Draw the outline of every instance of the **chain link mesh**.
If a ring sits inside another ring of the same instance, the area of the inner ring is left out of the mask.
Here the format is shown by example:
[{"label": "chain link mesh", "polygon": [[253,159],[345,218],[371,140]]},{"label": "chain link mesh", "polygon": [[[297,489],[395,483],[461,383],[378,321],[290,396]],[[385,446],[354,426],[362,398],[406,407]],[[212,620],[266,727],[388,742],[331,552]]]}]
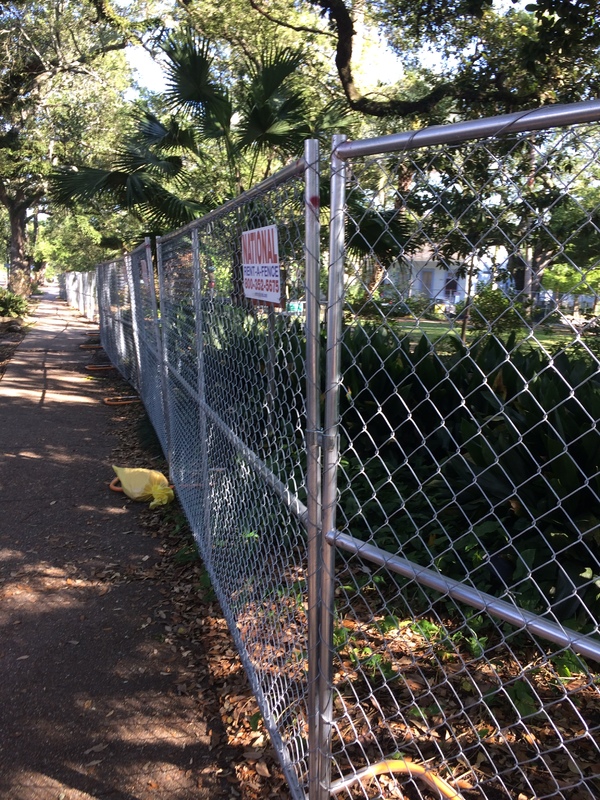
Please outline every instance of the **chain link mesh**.
[{"label": "chain link mesh", "polygon": [[60,273],[59,278],[60,296],[71,306],[78,309],[81,314],[92,321],[98,320],[97,285],[96,271],[89,272],[72,272]]},{"label": "chain link mesh", "polygon": [[128,256],[102,264],[97,267],[98,291],[98,310],[100,321],[100,336],[102,345],[107,355],[123,376],[136,390],[140,392],[139,355],[134,334],[134,318],[128,274]]},{"label": "chain link mesh", "polygon": [[130,254],[131,292],[135,299],[133,324],[140,369],[140,393],[149,418],[158,437],[164,454],[168,456],[169,452],[168,429],[168,417],[160,324],[157,299],[157,287],[150,243],[146,242]]},{"label": "chain link mesh", "polygon": [[598,312],[600,289],[600,127],[595,124],[350,159],[347,168],[344,317],[341,342],[340,449],[334,594],[332,751],[334,790],[347,797],[455,798],[588,800],[600,796],[599,588],[600,584],[600,393]]},{"label": "chain link mesh", "polygon": [[[285,769],[294,796],[303,797],[299,786],[306,781],[306,537],[302,521],[305,510],[305,330],[301,313],[304,296],[304,180],[300,176],[159,241],[158,250],[161,285],[161,317],[167,376],[171,445],[171,476],[256,694],[265,721]],[[241,232],[277,224],[284,295],[281,308],[254,303],[244,296],[241,254]]]},{"label": "chain link mesh", "polygon": [[[306,414],[305,247],[303,181],[299,176],[245,198],[157,242],[160,286],[160,321],[155,305],[152,278],[145,279],[146,249],[98,268],[102,341],[113,362],[142,393],[169,455],[171,473],[295,797],[300,798],[309,783],[307,719],[314,720],[322,752],[311,751],[311,800],[331,795],[368,798],[525,800],[542,799],[586,800],[600,796],[599,762],[600,444],[597,427],[600,405],[598,302],[600,285],[600,128],[594,124],[482,137],[462,144],[433,144],[375,156],[348,156],[346,195],[341,209],[346,223],[343,259],[331,252],[335,286],[344,288],[342,335],[327,331],[340,356],[340,375],[328,349],[325,391],[324,514],[336,504],[337,524],[322,531],[336,556],[331,584],[326,544],[319,596],[323,601],[320,691],[309,698],[307,676],[306,446]],[[282,309],[258,305],[243,296],[240,232],[277,224],[284,295]],[[341,423],[329,428],[328,398],[340,387]],[[328,467],[338,441],[335,482]]]}]

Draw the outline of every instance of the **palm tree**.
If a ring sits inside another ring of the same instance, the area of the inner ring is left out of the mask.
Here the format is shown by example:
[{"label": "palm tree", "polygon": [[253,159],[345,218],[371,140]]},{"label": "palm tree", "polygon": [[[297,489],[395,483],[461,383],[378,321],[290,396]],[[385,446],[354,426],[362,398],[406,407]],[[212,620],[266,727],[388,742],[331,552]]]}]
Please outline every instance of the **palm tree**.
[{"label": "palm tree", "polygon": [[[189,28],[171,37],[162,46],[167,59],[164,101],[172,116],[165,123],[149,111],[137,112],[134,133],[123,144],[109,170],[84,167],[63,169],[52,177],[53,197],[58,203],[88,202],[94,199],[108,199],[135,214],[155,232],[180,226],[249,187],[299,154],[304,138],[338,127],[344,115],[330,108],[319,116],[315,114],[296,75],[305,58],[300,51],[272,46],[254,60],[247,59],[242,66],[243,77],[236,79],[219,71],[209,43]],[[196,176],[208,172],[213,176],[210,189],[201,201],[185,199],[193,189],[197,197]]]},{"label": "palm tree", "polygon": [[116,154],[110,169],[71,166],[54,174],[51,179],[51,196],[55,202],[69,206],[75,203],[88,203],[95,200],[107,200],[118,207],[132,212],[154,231],[183,224],[195,218],[202,210],[202,206],[196,202],[184,199],[175,190],[180,187],[184,188],[188,181],[186,163],[182,153],[192,153],[195,146],[194,138],[173,119],[165,125],[149,112],[142,112],[136,120],[134,133],[124,141],[121,148]]}]

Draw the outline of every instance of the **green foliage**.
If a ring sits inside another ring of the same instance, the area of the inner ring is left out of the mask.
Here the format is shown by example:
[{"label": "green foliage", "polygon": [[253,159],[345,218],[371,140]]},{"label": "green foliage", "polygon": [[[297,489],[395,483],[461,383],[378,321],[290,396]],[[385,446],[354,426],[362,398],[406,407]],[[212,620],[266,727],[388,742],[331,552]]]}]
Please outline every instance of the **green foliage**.
[{"label": "green foliage", "polygon": [[209,603],[217,599],[210,576],[207,570],[204,567],[201,571],[198,581],[198,587],[203,593],[205,598]]},{"label": "green foliage", "polygon": [[0,316],[13,318],[26,316],[28,312],[28,302],[25,296],[15,294],[12,292],[0,287]]},{"label": "green foliage", "polygon": [[537,715],[540,710],[540,702],[534,694],[528,682],[524,680],[520,680],[506,686],[505,690],[520,718]]},{"label": "green foliage", "polygon": [[311,135],[322,136],[343,121],[343,113],[332,114],[333,106],[315,102],[296,78],[306,59],[301,50],[272,44],[253,57],[233,57],[227,67],[217,58],[218,48],[188,27],[183,27],[167,38],[161,47],[165,56],[166,89],[161,101],[172,116],[160,115],[138,109],[133,120],[133,133],[123,140],[109,169],[79,164],[75,170],[71,164],[53,175],[53,195],[57,202],[68,205],[97,199],[127,209],[157,232],[179,226],[239,194],[301,154],[304,140]]},{"label": "green foliage", "polygon": [[[96,213],[92,216],[84,213],[67,212],[60,214],[54,214],[39,224],[34,253],[35,262],[47,262],[52,272],[79,271],[87,271],[113,256],[121,256],[125,243],[132,245],[138,242],[142,234],[140,228],[131,225],[132,219],[125,219],[123,215],[109,214],[103,215]],[[107,233],[112,234],[112,241],[107,238]]]},{"label": "green foliage", "polygon": [[419,294],[403,299],[394,309],[394,312],[413,317],[419,320],[429,320],[445,318],[444,314],[439,312],[436,308],[436,301],[426,296]]},{"label": "green foliage", "polygon": [[200,557],[198,551],[197,546],[195,542],[191,542],[184,545],[173,555],[173,560],[176,565],[181,566],[198,561]]},{"label": "green foliage", "polygon": [[129,37],[121,25],[115,30],[115,19],[99,18],[95,3],[50,0],[43,4],[26,0],[17,4],[4,4],[0,9],[0,41],[4,55],[0,68],[0,125],[5,135],[0,136],[0,200],[7,210],[11,220],[11,288],[20,293],[27,293],[29,275],[28,244],[34,242],[35,236],[27,237],[27,219],[35,216],[37,207],[46,203],[48,176],[57,160],[83,159],[94,165],[113,149],[112,135],[120,126],[120,107],[127,84],[128,72],[123,53]]},{"label": "green foliage", "polygon": [[580,351],[563,351],[551,356],[538,348],[515,347],[515,336],[506,341],[486,336],[469,349],[453,337],[445,339],[443,355],[423,336],[414,346],[407,337],[399,339],[389,328],[373,326],[346,328],[343,342],[342,443],[353,442],[344,449],[340,485],[342,526],[382,547],[459,580],[470,580],[480,589],[494,593],[509,590],[522,606],[540,613],[549,608],[565,623],[584,629],[600,611],[600,477],[599,472],[600,436],[593,423],[600,415],[600,384],[595,363]]},{"label": "green foliage", "polygon": [[[468,306],[469,312],[469,328],[479,331],[485,331],[499,335],[512,332],[524,326],[527,316],[525,304],[516,301],[509,295],[502,290],[488,285],[480,288]],[[457,305],[456,311],[459,317],[466,312],[466,304],[462,302]]]},{"label": "green foliage", "polygon": [[262,716],[261,712],[256,712],[250,716],[249,720],[248,720],[252,731],[257,731],[259,728],[262,720]]},{"label": "green foliage", "polygon": [[584,660],[580,657],[570,650],[565,650],[553,657],[551,661],[561,679],[567,680],[577,675],[589,673],[589,669]]}]

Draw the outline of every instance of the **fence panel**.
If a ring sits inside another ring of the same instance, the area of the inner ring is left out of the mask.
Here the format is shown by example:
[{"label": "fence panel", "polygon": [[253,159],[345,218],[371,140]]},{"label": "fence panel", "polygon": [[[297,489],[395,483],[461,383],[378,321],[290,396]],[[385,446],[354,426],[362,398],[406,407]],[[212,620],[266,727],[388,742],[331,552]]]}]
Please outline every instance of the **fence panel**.
[{"label": "fence panel", "polygon": [[128,262],[128,273],[130,284],[130,291],[134,299],[133,330],[133,336],[140,368],[140,395],[165,455],[169,458],[168,423],[166,400],[166,389],[159,314],[158,309],[156,280],[150,240],[146,239],[145,243],[131,253]]},{"label": "fence panel", "polygon": [[67,301],[69,305],[78,309],[82,315],[93,321],[98,319],[97,279],[95,270],[89,272],[80,272],[76,273],[72,272],[60,273],[59,278],[60,294],[61,298]]},{"label": "fence panel", "polygon": [[139,392],[140,388],[139,361],[139,351],[134,332],[134,311],[130,286],[130,276],[129,255],[97,266],[98,297],[100,324],[100,335],[102,346],[112,362],[128,382]]},{"label": "fence panel", "polygon": [[[301,161],[257,189],[182,230],[160,239],[157,244],[161,295],[161,316],[170,428],[170,473],[237,646],[295,798],[301,798],[308,776],[307,590],[309,507],[316,498],[307,495],[307,324],[304,305],[312,303],[314,320],[317,276],[307,283],[305,264],[310,256],[318,268],[318,253],[306,251],[305,174],[310,166]],[[266,261],[277,263],[276,278],[281,281],[281,306],[252,301],[245,296],[241,232],[265,228],[276,227],[279,251]],[[313,324],[312,344],[319,339]]]},{"label": "fence panel", "polygon": [[600,796],[599,590],[600,586],[600,352],[597,316],[584,316],[583,303],[596,313],[600,286],[600,124],[600,103],[438,128],[369,142],[338,144],[334,162],[325,437],[324,530],[331,547],[325,549],[324,630],[332,661],[323,656],[321,798],[332,792],[348,797],[456,798],[589,800]]}]

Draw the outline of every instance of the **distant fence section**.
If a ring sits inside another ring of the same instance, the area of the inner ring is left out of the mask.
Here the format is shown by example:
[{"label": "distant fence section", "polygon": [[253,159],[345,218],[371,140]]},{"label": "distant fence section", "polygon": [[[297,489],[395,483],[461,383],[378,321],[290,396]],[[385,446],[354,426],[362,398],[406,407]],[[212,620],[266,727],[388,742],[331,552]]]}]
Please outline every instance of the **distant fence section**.
[{"label": "distant fence section", "polygon": [[97,270],[86,272],[66,272],[58,275],[60,297],[68,302],[70,306],[77,308],[82,315],[93,321],[98,320],[98,303]]},{"label": "distant fence section", "polygon": [[473,800],[591,800],[600,796],[600,431],[600,335],[597,316],[600,279],[600,102],[589,102],[356,142],[334,141],[330,189],[321,192],[317,144],[309,141],[302,160],[206,217],[97,269],[101,338],[110,359],[140,393],[169,461],[170,473],[231,630],[294,798],[381,798]]}]

